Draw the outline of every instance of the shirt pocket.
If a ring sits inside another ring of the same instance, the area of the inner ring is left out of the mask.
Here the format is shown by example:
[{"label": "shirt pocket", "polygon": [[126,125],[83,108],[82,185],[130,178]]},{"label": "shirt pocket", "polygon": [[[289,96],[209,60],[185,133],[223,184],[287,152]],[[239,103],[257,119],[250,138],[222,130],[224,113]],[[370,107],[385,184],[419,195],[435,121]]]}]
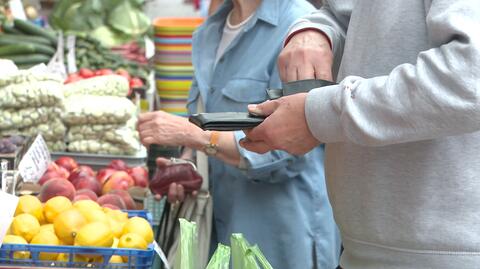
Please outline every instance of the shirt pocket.
[{"label": "shirt pocket", "polygon": [[225,100],[231,105],[238,108],[234,111],[245,111],[248,104],[256,104],[261,103],[267,100],[267,96],[266,91],[268,85],[268,81],[263,81],[248,79],[234,79],[229,81],[226,85],[222,90],[222,94]]}]

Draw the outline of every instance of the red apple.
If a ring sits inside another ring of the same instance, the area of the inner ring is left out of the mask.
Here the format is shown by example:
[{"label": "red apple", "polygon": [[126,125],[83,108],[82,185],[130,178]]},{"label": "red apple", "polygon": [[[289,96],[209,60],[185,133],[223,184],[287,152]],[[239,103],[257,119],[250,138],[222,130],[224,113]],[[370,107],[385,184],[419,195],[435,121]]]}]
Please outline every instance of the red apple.
[{"label": "red apple", "polygon": [[73,200],[73,202],[74,202],[82,200],[92,200],[89,196],[85,195],[80,195],[76,194]]},{"label": "red apple", "polygon": [[124,171],[125,171],[129,168],[127,164],[124,161],[120,160],[112,160],[108,166],[106,167],[109,168],[117,170]]},{"label": "red apple", "polygon": [[93,191],[89,189],[81,189],[77,191],[76,190],[76,195],[88,196],[90,200],[97,201],[98,197],[96,193]]},{"label": "red apple", "polygon": [[50,171],[56,171],[60,168],[59,167],[55,162],[51,162],[51,164],[50,162],[47,168],[47,172]]},{"label": "red apple", "polygon": [[78,166],[77,162],[73,159],[74,158],[64,156],[59,158],[54,162],[57,164],[57,165],[66,169],[70,172],[76,169]]},{"label": "red apple", "polygon": [[107,208],[109,208],[115,210],[119,210],[121,209],[117,206],[112,204],[103,204],[102,207]]},{"label": "red apple", "polygon": [[63,179],[68,180],[63,175],[56,171],[47,171],[46,173],[42,175],[42,176],[38,182],[38,184],[42,185],[46,183],[48,181],[54,179]]},{"label": "red apple", "polygon": [[103,185],[110,176],[117,171],[117,170],[109,168],[105,168],[100,170],[99,170],[96,176],[96,179]]},{"label": "red apple", "polygon": [[112,190],[128,190],[130,187],[134,186],[135,182],[131,176],[127,173],[124,171],[117,171],[111,175],[108,179],[103,186],[102,191],[103,195],[111,191]]},{"label": "red apple", "polygon": [[122,190],[113,190],[108,193],[109,194],[114,194],[118,196],[122,199],[125,204],[127,210],[133,210],[137,209],[136,206],[136,205],[133,199],[129,193],[128,191]]},{"label": "red apple", "polygon": [[76,190],[88,189],[89,190],[93,191],[95,194],[100,195],[102,190],[102,188],[100,184],[95,178],[91,176],[90,176],[78,178],[74,181],[71,182],[74,186]]},{"label": "red apple", "polygon": [[85,172],[89,174],[91,176],[95,176],[96,173],[95,172],[90,166],[82,165],[81,165],[75,170],[80,170]]},{"label": "red apple", "polygon": [[102,196],[97,200],[97,201],[99,205],[103,206],[106,204],[111,204],[123,210],[127,209],[126,208],[126,206],[122,198],[117,195],[113,194],[106,194]]},{"label": "red apple", "polygon": [[94,177],[95,175],[93,169],[87,166],[82,166],[82,165],[78,167],[78,168],[71,172],[69,177],[68,178],[69,181],[73,182],[77,180],[79,178],[90,177]]},{"label": "red apple", "polygon": [[133,178],[135,182],[135,186],[144,187],[148,187],[148,181],[149,183],[148,177],[148,173],[147,169],[141,166],[136,166],[138,167],[135,167],[128,169],[127,173]]},{"label": "red apple", "polygon": [[49,200],[51,198],[57,196],[64,196],[71,200],[74,198],[76,192],[74,186],[68,180],[62,179],[53,179],[55,180],[50,180],[42,186],[39,196],[40,201],[45,202]]}]

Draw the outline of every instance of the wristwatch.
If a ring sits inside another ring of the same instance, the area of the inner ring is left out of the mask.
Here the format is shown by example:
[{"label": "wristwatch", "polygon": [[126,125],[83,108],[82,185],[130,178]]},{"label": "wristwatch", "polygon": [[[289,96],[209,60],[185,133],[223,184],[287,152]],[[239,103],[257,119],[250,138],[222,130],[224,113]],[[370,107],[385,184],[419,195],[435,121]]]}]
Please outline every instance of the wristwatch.
[{"label": "wristwatch", "polygon": [[221,134],[217,131],[213,131],[211,132],[210,141],[208,145],[207,143],[204,147],[204,150],[205,154],[209,156],[213,156],[217,154],[218,150],[218,146],[219,134]]}]

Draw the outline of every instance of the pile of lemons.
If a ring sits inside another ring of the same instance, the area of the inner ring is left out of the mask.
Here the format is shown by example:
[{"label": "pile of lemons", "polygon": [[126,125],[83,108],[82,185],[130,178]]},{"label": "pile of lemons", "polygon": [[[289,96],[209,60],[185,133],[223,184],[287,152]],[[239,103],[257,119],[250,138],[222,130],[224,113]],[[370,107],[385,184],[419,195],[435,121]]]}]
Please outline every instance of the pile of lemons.
[{"label": "pile of lemons", "polygon": [[[5,237],[3,243],[8,244],[33,244],[59,246],[66,245],[88,247],[103,247],[139,249],[147,249],[148,245],[153,242],[153,231],[148,221],[140,217],[128,218],[128,213],[103,207],[91,200],[83,200],[72,203],[68,198],[61,196],[53,197],[43,205],[36,196],[26,195],[20,197],[15,216]],[[53,261],[69,261],[68,253],[49,253],[45,252],[39,254],[39,259]],[[83,262],[99,262],[102,257],[75,255],[74,261]],[[31,255],[26,251],[16,251],[13,255],[13,259],[29,259]],[[114,256],[110,258],[110,263],[118,263],[127,262],[127,257]]]}]

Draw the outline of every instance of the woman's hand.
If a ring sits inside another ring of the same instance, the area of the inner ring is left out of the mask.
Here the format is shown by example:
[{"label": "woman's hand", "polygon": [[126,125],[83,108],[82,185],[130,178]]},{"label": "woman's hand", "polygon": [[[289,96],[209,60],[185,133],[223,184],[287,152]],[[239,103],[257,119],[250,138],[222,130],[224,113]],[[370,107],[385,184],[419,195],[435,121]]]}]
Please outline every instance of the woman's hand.
[{"label": "woman's hand", "polygon": [[198,137],[200,131],[202,130],[192,124],[185,118],[177,116],[161,111],[157,111],[140,114],[137,127],[140,137],[140,139],[143,145],[148,146],[152,144],[156,144],[168,146],[190,146],[194,137]]},{"label": "woman's hand", "polygon": [[[184,187],[180,184],[173,183],[169,185],[169,190],[167,195],[167,199],[169,203],[174,204],[179,202],[183,202],[186,196],[185,194]],[[160,168],[165,167],[173,164],[170,160],[160,157],[156,159],[156,161],[157,167]],[[156,200],[160,200],[162,197],[158,194],[154,196]],[[197,191],[195,191],[191,194],[195,196],[197,193]]]}]

